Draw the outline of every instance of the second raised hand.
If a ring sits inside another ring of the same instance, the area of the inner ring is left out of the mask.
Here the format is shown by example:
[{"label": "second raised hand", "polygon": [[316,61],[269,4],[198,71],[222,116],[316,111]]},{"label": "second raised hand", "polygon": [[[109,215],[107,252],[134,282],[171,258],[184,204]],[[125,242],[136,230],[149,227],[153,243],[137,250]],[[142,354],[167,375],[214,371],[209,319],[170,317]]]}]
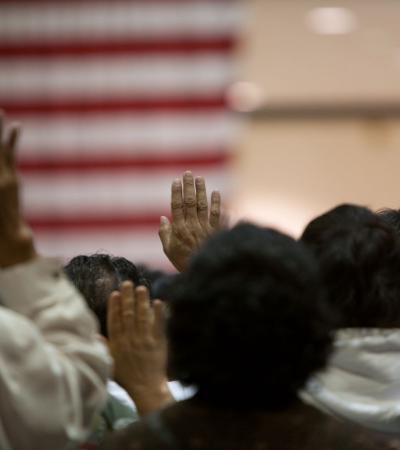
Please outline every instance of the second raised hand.
[{"label": "second raised hand", "polygon": [[183,174],[183,183],[179,178],[173,181],[171,189],[171,211],[172,223],[165,216],[161,216],[159,234],[163,247],[164,252],[171,262],[179,271],[183,271],[187,267],[188,261],[191,255],[209,235],[220,228],[221,212],[221,199],[218,191],[213,191],[211,197],[211,205],[209,208],[204,177],[199,177],[193,178],[193,175],[189,170]]},{"label": "second raised hand", "polygon": [[146,287],[140,286],[135,289],[130,280],[122,283],[120,291],[113,292],[108,302],[108,328],[109,348],[114,360],[114,378],[120,385],[124,387],[135,402],[139,414],[143,415],[160,409],[173,401],[167,382],[166,368],[167,362],[167,345],[163,320],[163,304],[157,299],[150,305],[149,294]]}]

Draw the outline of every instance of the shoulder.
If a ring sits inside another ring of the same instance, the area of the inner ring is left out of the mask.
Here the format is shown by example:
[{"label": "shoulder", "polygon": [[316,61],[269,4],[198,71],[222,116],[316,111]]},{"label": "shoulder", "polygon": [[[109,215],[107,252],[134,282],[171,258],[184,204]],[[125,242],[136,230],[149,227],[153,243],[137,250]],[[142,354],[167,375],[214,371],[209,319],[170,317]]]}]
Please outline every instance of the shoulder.
[{"label": "shoulder", "polygon": [[340,449],[357,450],[400,450],[400,439],[396,447],[396,440],[384,434],[373,431],[347,421],[343,421],[329,415],[323,413],[311,407],[307,406],[305,421],[302,426],[307,430],[308,438],[308,448]]}]

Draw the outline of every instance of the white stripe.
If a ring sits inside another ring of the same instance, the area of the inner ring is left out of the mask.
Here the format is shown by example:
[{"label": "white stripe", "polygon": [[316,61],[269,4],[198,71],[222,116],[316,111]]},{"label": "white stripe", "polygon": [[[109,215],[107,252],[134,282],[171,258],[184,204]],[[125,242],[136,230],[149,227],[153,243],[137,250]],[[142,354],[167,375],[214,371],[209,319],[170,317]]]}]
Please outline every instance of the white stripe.
[{"label": "white stripe", "polygon": [[156,229],[147,228],[141,229],[117,228],[104,231],[84,231],[80,230],[74,231],[64,231],[48,232],[40,231],[35,234],[35,240],[38,252],[43,255],[61,257],[66,261],[75,256],[82,254],[89,254],[101,252],[126,257],[136,264],[141,263],[145,263],[168,269],[172,268],[167,259],[163,254],[162,248],[157,233]]},{"label": "white stripe", "polygon": [[104,114],[99,115],[95,114],[79,116],[63,116],[17,117],[23,128],[20,156],[26,156],[38,158],[64,156],[74,157],[73,150],[76,157],[87,156],[101,156],[136,155],[167,154],[172,151],[187,154],[191,152],[198,153],[198,149],[230,146],[234,143],[237,120],[227,113],[204,112],[200,113],[176,114],[171,115],[161,114],[147,114],[139,115],[122,113]]},{"label": "white stripe", "polygon": [[74,41],[93,39],[124,39],[134,37],[157,39],[161,36],[172,35],[194,36],[199,35],[223,35],[236,31],[241,21],[241,12],[236,2],[215,2],[211,1],[185,2],[160,2],[138,3],[134,1],[130,2],[95,2],[93,6],[90,2],[58,2],[54,1],[42,4],[32,3],[12,2],[0,5],[0,40],[19,40],[52,39]]},{"label": "white stripe", "polygon": [[[170,198],[170,187],[172,180],[180,176],[182,172],[170,170],[119,170],[117,171],[97,171],[93,173],[64,173],[60,174],[38,173],[26,175],[23,180],[23,198],[24,210],[27,215],[39,216],[43,214],[58,217],[75,217],[80,215],[113,214],[125,214],[168,213]],[[205,177],[209,192],[216,189],[227,192],[228,184],[228,176],[225,165],[223,168],[196,170],[195,176],[200,175]]]},{"label": "white stripe", "polygon": [[209,54],[204,55],[179,57],[144,57],[134,58],[130,55],[105,58],[87,58],[82,61],[69,58],[51,61],[47,59],[0,59],[0,93],[2,100],[27,100],[49,98],[88,99],[99,98],[148,98],[164,95],[175,96],[220,94],[232,80],[234,71],[232,58]]}]

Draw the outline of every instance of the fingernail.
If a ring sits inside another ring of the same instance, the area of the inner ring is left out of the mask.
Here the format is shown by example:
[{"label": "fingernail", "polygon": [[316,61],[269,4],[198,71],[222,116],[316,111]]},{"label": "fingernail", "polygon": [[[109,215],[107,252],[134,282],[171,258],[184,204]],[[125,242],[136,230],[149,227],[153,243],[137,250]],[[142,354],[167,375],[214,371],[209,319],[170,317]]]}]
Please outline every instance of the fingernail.
[{"label": "fingernail", "polygon": [[160,219],[160,224],[163,225],[167,224],[168,223],[168,219],[164,216],[161,216]]}]

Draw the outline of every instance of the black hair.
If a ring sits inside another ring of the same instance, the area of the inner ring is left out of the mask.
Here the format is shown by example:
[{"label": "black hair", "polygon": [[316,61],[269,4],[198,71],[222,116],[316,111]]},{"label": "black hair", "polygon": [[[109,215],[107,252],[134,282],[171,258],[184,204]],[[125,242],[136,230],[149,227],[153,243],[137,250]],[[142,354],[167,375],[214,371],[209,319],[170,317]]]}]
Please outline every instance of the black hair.
[{"label": "black hair", "polygon": [[155,269],[151,268],[145,264],[137,265],[138,269],[142,272],[143,276],[149,281],[150,285],[150,293],[152,299],[160,299],[164,301],[168,301],[168,294],[170,286],[173,282],[177,274],[168,272],[163,270]]},{"label": "black hair", "polygon": [[170,316],[167,328],[170,347],[169,366],[171,374],[183,383],[198,386],[200,396],[212,402],[222,403],[226,406],[272,409],[285,407],[296,398],[297,392],[311,374],[324,366],[331,349],[334,319],[323,297],[317,263],[309,251],[300,243],[276,231],[247,224],[240,224],[228,231],[222,231],[211,237],[190,262],[187,272],[178,276],[169,293]]},{"label": "black hair", "polygon": [[387,327],[398,326],[400,322],[400,250],[398,237],[394,229],[389,226],[377,215],[367,208],[355,205],[344,204],[334,208],[310,222],[304,231],[301,240],[312,250],[319,260],[331,305],[340,311],[342,318],[341,327]]},{"label": "black hair", "polygon": [[122,282],[128,280],[132,281],[136,286],[141,285],[148,286],[148,282],[134,264],[125,258],[121,257],[115,257],[105,254],[98,254],[89,255],[80,255],[72,258],[64,268],[67,275],[84,297],[88,305],[98,318],[102,335],[107,337],[107,305],[108,299],[112,291],[117,290]]},{"label": "black hair", "polygon": [[388,208],[384,208],[378,211],[377,210],[377,214],[383,221],[394,229],[399,236],[400,234],[400,210],[392,209]]}]

